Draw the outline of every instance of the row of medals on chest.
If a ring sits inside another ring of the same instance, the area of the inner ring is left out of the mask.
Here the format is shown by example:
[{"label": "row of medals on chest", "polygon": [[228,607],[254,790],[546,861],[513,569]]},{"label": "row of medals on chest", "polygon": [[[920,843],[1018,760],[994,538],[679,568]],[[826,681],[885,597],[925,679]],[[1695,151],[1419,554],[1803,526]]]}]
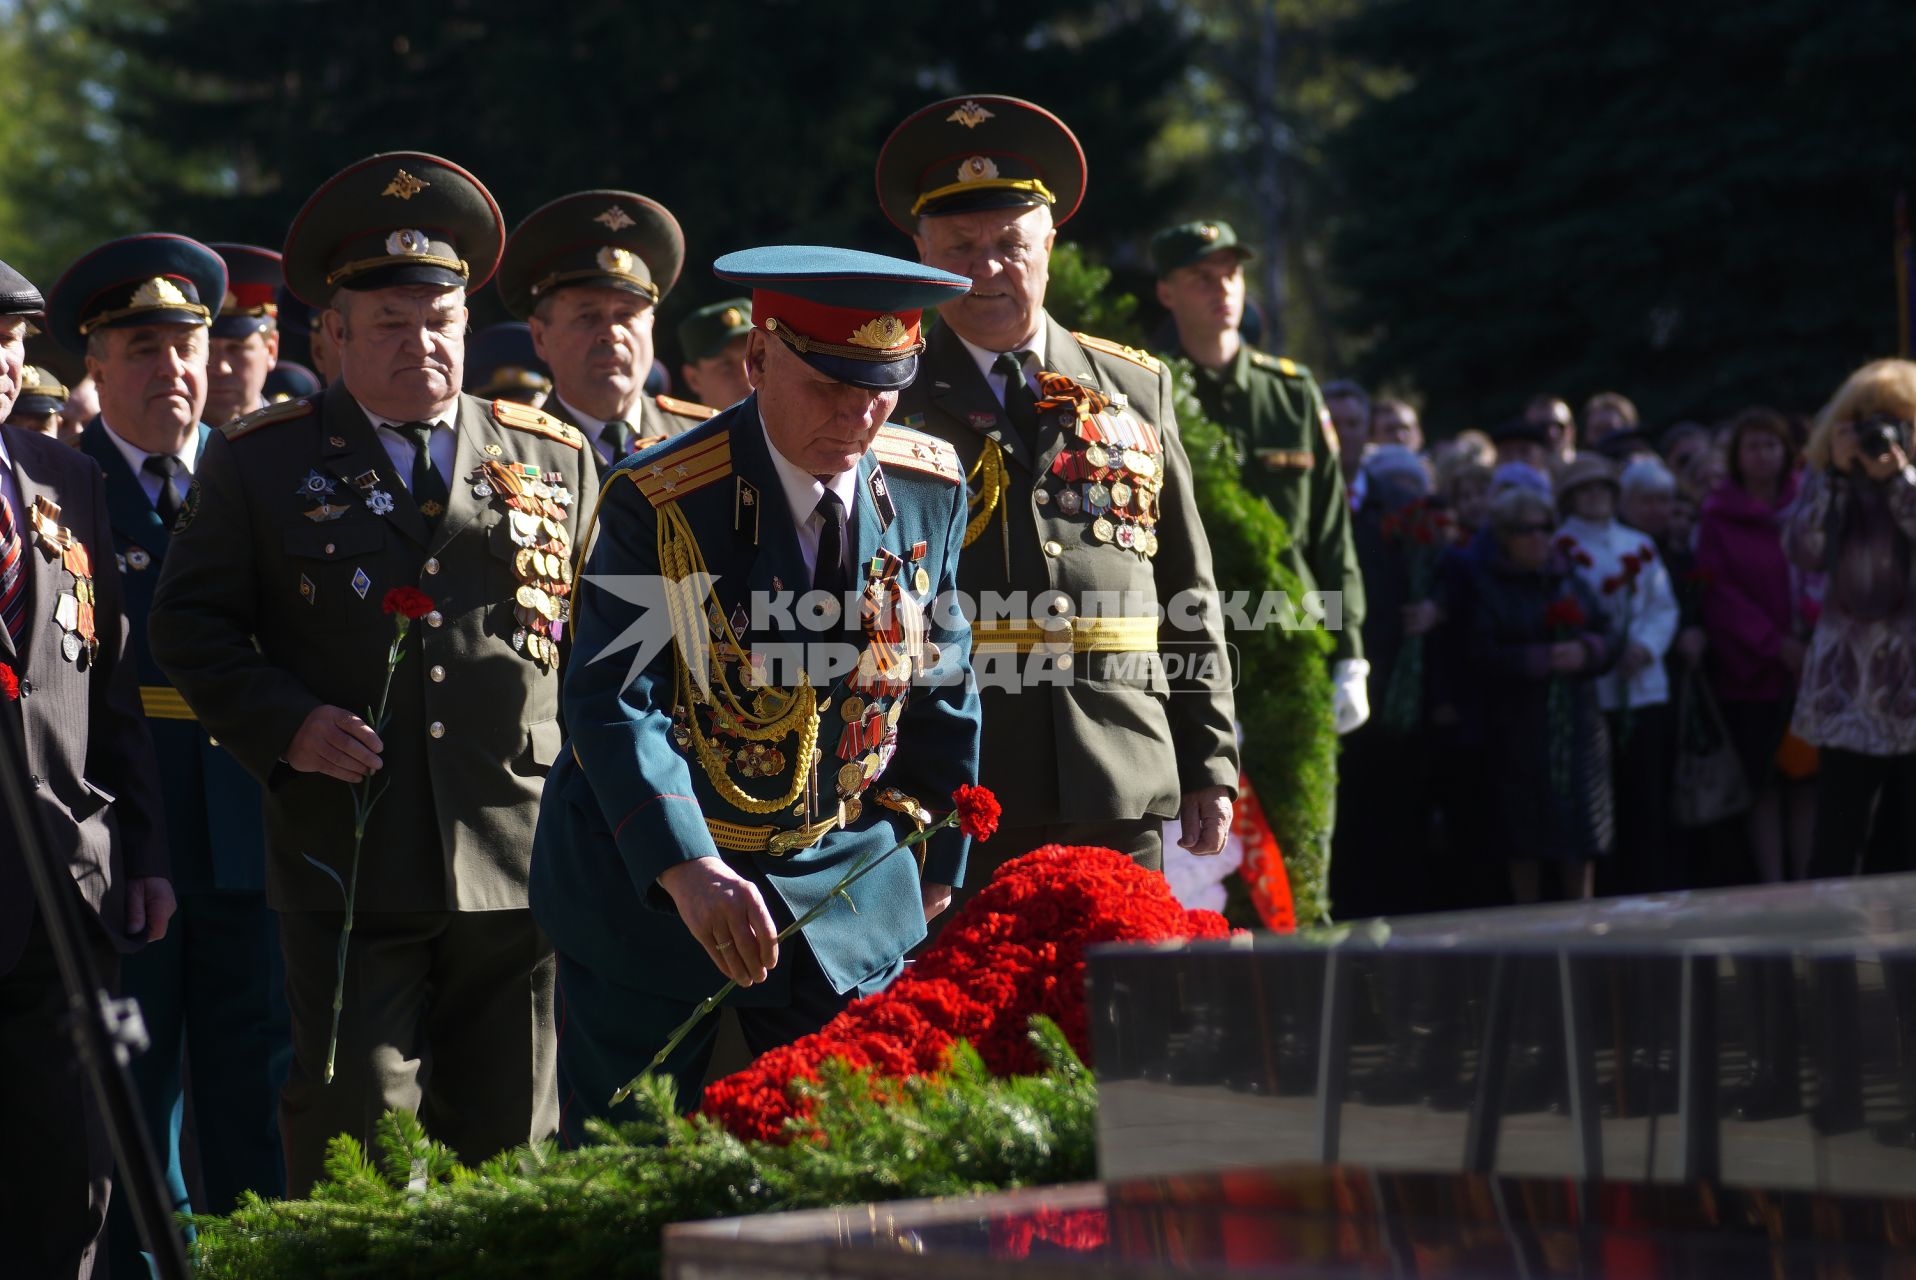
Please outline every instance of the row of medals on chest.
[{"label": "row of medals on chest", "polygon": [[1155,529],[1160,509],[1162,470],[1157,454],[1140,443],[1124,444],[1082,437],[1085,425],[1080,423],[1072,446],[1060,452],[1032,495],[1039,508],[1050,507],[1065,517],[1085,517],[1094,540],[1148,557],[1157,554],[1159,542]]},{"label": "row of medals on chest", "polygon": [[[916,657],[885,644],[882,619],[875,627],[868,617],[864,626],[867,642],[849,679],[851,690],[836,704],[840,729],[834,755],[841,761],[834,779],[840,799],[855,799],[881,772],[896,749],[897,729],[916,664],[935,667],[940,657],[938,647],[928,642]],[[715,681],[739,680],[748,690],[754,687],[752,713],[762,720],[775,717],[782,694],[765,687],[761,667],[752,654],[731,644],[717,603],[708,607],[711,674]],[[784,774],[790,762],[785,750],[774,742],[741,740],[730,715],[721,705],[702,706],[708,719],[707,738],[739,741],[730,754],[730,767],[740,778],[772,778]],[[931,580],[922,563],[927,544],[920,542],[903,558],[882,549],[868,567],[865,595],[876,599],[909,583],[919,596],[928,596]],[[823,754],[823,748],[813,748],[808,798],[793,809],[793,817],[808,818],[819,807],[812,793]],[[690,746],[690,731],[685,707],[674,708],[673,740],[682,751]],[[729,618],[732,637],[745,632],[749,619],[741,604]],[[917,565],[908,580],[901,577],[906,563]],[[821,738],[828,713],[821,709]]]},{"label": "row of medals on chest", "polygon": [[34,542],[49,561],[57,557],[71,578],[70,589],[57,593],[53,619],[62,632],[59,649],[62,659],[85,671],[97,654],[99,646],[95,614],[96,594],[90,554],[84,543],[69,529],[59,524],[60,506],[44,496],[36,497],[30,514]]},{"label": "row of medals on chest", "polygon": [[[570,539],[566,523],[576,495],[564,485],[562,474],[533,465],[487,457],[467,478],[473,497],[483,503],[499,497],[506,505],[510,539],[517,548],[513,564],[516,580],[513,597],[516,626],[511,644],[546,669],[556,666],[565,625],[569,619],[569,602],[573,573],[569,563]],[[336,520],[350,508],[332,501],[338,484],[315,469],[299,484],[297,493],[317,501],[304,515],[317,523]],[[381,487],[377,470],[369,470],[351,481],[370,512],[383,516],[394,510],[394,496]],[[444,513],[435,502],[421,503],[421,514],[435,519]]]}]

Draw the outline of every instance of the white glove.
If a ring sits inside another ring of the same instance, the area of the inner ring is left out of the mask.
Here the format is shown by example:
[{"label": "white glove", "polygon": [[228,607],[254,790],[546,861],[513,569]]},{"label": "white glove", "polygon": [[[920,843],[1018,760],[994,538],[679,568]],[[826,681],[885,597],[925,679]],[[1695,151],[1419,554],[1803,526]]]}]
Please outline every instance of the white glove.
[{"label": "white glove", "polygon": [[1331,674],[1333,685],[1333,723],[1336,734],[1344,735],[1362,726],[1371,715],[1366,684],[1371,665],[1365,659],[1346,659],[1334,663]]}]

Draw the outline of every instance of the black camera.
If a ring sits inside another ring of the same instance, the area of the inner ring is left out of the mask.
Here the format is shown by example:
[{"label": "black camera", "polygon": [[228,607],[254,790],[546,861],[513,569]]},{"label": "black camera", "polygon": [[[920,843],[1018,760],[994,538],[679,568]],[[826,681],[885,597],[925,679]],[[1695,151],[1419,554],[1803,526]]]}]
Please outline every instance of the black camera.
[{"label": "black camera", "polygon": [[1889,414],[1878,412],[1870,415],[1856,424],[1853,429],[1860,453],[1866,458],[1880,460],[1888,455],[1892,447],[1905,446],[1905,424]]}]

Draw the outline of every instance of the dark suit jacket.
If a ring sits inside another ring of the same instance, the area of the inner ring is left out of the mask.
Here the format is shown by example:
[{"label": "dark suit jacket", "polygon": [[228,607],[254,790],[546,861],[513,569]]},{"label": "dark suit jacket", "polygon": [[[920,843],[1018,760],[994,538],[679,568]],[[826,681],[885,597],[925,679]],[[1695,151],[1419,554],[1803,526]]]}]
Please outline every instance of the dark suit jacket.
[{"label": "dark suit jacket", "polygon": [[[0,626],[0,661],[14,670],[23,696],[1,709],[24,728],[28,790],[44,837],[57,862],[65,866],[117,949],[130,952],[138,945],[124,931],[124,888],[127,878],[169,874],[153,747],[138,704],[136,665],[126,657],[128,634],[100,470],[90,458],[49,438],[2,425],[21,508],[15,512],[27,569],[27,625],[18,650]],[[61,657],[62,628],[53,620],[59,596],[74,591],[74,578],[55,549],[41,545],[29,518],[34,502],[41,496],[60,505],[59,521],[89,550],[94,574],[98,652],[84,668]],[[9,838],[0,850],[0,973],[15,966],[36,913],[22,853]]]},{"label": "dark suit jacket", "polygon": [[[137,668],[142,705],[157,752],[174,886],[182,894],[211,890],[260,892],[264,886],[264,833],[259,786],[192,715],[152,658],[146,621],[171,537],[134,472],[97,415],[83,430],[80,446],[102,469],[109,518],[130,633],[129,663]],[[212,429],[200,426],[202,456]]]}]

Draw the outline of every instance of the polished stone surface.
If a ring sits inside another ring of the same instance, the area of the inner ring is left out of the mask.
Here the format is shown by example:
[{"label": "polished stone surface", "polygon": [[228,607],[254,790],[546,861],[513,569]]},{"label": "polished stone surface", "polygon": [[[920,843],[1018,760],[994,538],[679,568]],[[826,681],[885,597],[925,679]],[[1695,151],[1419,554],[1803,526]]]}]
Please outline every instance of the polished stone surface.
[{"label": "polished stone surface", "polygon": [[1093,953],[1088,983],[1100,1100],[1100,1173],[1111,1178],[1299,1162],[1627,1182],[1720,1181],[1727,1186],[1902,1196],[1916,1194],[1916,876],[1895,876],[1364,922],[1314,935]]},{"label": "polished stone surface", "polygon": [[1713,1186],[1657,1186],[1305,1166],[1048,1188],[945,1200],[877,1204],[673,1226],[666,1231],[664,1275],[670,1280],[838,1280],[843,1277],[909,1276],[950,1280],[1097,1277],[1145,1280],[1173,1276],[1350,1280],[1414,1275],[1431,1280],[1512,1280],[1532,1278],[1740,1280],[1765,1276],[1879,1276],[1907,1274],[1907,1245],[1916,1233],[1916,1201],[1800,1193],[1758,1193]]}]

